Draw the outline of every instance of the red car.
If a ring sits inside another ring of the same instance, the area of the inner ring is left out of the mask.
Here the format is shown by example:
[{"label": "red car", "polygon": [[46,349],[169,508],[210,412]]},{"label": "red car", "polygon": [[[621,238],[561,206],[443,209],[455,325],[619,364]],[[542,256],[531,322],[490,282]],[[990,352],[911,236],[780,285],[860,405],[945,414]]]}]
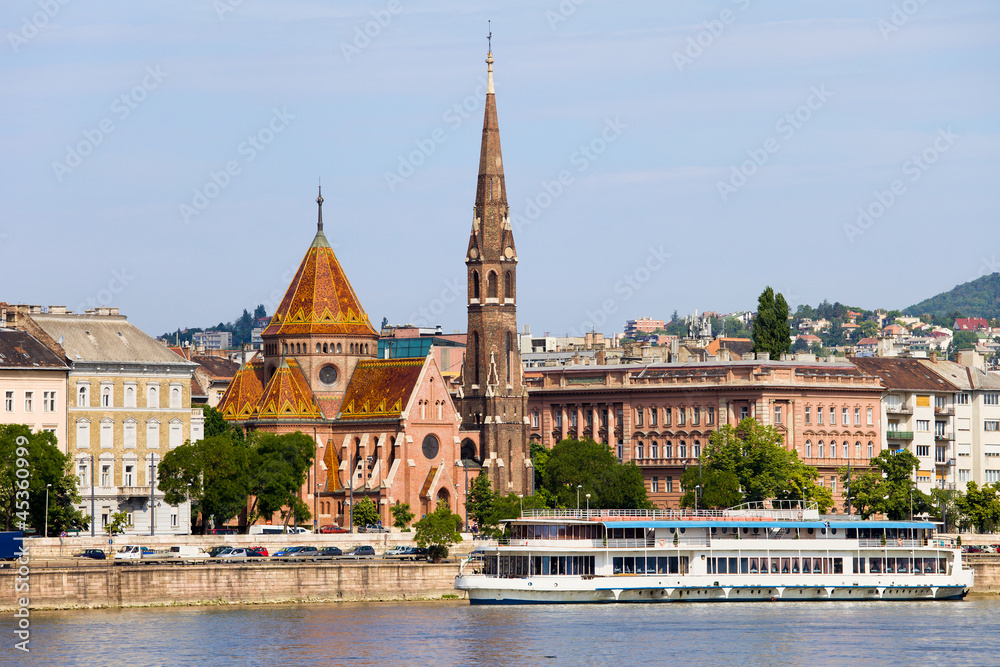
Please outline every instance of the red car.
[{"label": "red car", "polygon": [[250,554],[258,557],[268,557],[269,555],[267,548],[260,546],[254,546],[247,549],[248,553],[252,552],[254,553]]},{"label": "red car", "polygon": [[320,527],[319,533],[324,534],[339,534],[351,532],[347,529],[336,525],[325,525]]}]

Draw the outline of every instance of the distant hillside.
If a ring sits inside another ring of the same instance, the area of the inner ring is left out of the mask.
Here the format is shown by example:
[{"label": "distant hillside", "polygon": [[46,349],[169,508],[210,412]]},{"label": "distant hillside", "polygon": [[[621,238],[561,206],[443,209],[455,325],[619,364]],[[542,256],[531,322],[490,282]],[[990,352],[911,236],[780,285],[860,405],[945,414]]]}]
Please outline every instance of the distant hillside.
[{"label": "distant hillside", "polygon": [[1000,318],[1000,273],[994,273],[960,285],[947,292],[942,293],[907,308],[902,312],[909,316],[918,316],[926,313],[940,317],[956,311],[966,317]]}]

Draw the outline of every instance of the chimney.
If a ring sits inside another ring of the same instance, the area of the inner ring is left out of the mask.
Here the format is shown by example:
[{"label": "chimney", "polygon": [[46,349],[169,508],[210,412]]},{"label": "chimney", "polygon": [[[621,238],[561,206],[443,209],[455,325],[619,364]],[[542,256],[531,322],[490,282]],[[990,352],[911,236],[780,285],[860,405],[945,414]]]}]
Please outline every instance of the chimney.
[{"label": "chimney", "polygon": [[937,363],[937,352],[935,351],[931,351],[929,355],[929,360],[930,358],[931,363]]},{"label": "chimney", "polygon": [[66,306],[49,306],[49,313],[52,314],[62,315],[67,313],[67,309]]}]

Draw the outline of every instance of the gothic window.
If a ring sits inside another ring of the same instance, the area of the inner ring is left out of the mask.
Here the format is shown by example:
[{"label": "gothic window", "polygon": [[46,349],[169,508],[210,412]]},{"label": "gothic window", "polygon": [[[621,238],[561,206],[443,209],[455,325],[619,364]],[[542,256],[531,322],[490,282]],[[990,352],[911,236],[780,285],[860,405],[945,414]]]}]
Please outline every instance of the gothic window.
[{"label": "gothic window", "polygon": [[497,298],[497,274],[491,271],[488,275],[487,280],[487,298]]},{"label": "gothic window", "polygon": [[342,345],[341,343],[337,343],[336,349],[338,354],[341,353],[342,353]]},{"label": "gothic window", "polygon": [[514,297],[514,292],[513,277],[511,272],[508,270],[505,274],[504,285],[504,296],[505,300],[512,300]]},{"label": "gothic window", "polygon": [[77,407],[85,407],[89,406],[89,385],[80,385],[78,391],[78,396]]},{"label": "gothic window", "polygon": [[473,298],[478,299],[480,298],[480,281],[478,271],[473,271]]},{"label": "gothic window", "polygon": [[506,335],[506,341],[507,361],[506,366],[507,384],[511,384],[512,380],[512,371],[511,367],[513,362],[513,348],[512,335],[509,331]]},{"label": "gothic window", "polygon": [[473,347],[474,369],[474,383],[478,385],[480,382],[480,345],[478,332],[473,332]]}]

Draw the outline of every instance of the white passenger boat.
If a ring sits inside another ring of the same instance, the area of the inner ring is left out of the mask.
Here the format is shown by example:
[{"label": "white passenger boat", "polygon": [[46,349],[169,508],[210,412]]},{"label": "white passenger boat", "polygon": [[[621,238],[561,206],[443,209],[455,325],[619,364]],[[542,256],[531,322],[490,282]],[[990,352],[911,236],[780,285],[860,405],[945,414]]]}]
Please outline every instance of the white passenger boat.
[{"label": "white passenger boat", "polygon": [[962,565],[961,552],[935,539],[935,525],[924,521],[876,521],[845,517],[821,517],[815,508],[779,502],[742,505],[731,510],[687,512],[663,510],[527,511],[508,524],[508,539],[486,543],[463,562],[454,587],[468,592],[471,604],[806,600],[942,600],[963,598],[973,586],[974,572]]}]

